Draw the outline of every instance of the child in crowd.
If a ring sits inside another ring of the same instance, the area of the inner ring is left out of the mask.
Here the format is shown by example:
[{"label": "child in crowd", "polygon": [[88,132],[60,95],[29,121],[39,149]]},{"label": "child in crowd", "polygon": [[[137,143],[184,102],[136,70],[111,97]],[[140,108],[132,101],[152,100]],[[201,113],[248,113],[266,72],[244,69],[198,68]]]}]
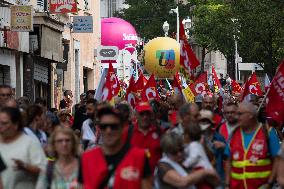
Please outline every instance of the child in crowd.
[{"label": "child in crowd", "polygon": [[[210,169],[212,170],[213,168],[207,156],[203,146],[200,142],[202,134],[202,130],[198,124],[190,124],[189,126],[185,127],[184,134],[184,138],[186,146],[185,147],[185,160],[182,165],[188,169],[198,170],[201,169]],[[195,185],[199,189],[213,189],[214,187],[205,182]]]}]

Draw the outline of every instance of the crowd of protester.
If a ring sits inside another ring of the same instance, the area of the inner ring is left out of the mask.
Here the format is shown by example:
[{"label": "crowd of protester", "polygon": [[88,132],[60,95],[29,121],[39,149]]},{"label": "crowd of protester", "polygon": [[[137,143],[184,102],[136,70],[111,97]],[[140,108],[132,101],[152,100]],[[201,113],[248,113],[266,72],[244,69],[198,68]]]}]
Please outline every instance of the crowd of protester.
[{"label": "crowd of protester", "polygon": [[[117,96],[114,107],[107,102],[99,102],[94,99],[95,91],[91,90],[80,95],[80,101],[77,105],[72,102],[73,96],[70,90],[64,91],[64,98],[60,103],[59,109],[53,108],[49,110],[45,99],[39,98],[32,102],[25,96],[15,100],[11,86],[1,85],[0,90],[0,189],[103,189],[107,188],[120,189],[172,189],[185,188],[198,189],[225,188],[248,189],[284,187],[284,145],[281,146],[283,126],[265,116],[265,107],[259,107],[262,97],[251,96],[250,100],[245,102],[239,102],[238,95],[231,94],[229,89],[225,92],[228,97],[220,102],[218,94],[212,93],[202,96],[197,96],[194,103],[186,103],[181,95],[175,95],[163,88],[160,101],[154,99],[147,102],[139,102],[134,109],[125,101]],[[226,79],[220,80],[224,88],[228,88]]]}]

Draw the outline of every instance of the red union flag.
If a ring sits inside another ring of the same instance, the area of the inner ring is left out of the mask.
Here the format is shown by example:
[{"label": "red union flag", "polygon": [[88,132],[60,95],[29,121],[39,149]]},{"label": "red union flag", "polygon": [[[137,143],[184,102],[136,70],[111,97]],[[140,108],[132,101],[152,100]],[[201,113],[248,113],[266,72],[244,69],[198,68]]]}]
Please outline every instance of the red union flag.
[{"label": "red union flag", "polygon": [[256,75],[255,71],[251,76],[249,80],[245,83],[244,92],[243,90],[242,100],[244,100],[246,96],[248,96],[250,94],[254,94],[258,96],[264,95],[263,94],[261,88],[256,76]]},{"label": "red union flag", "polygon": [[276,74],[271,83],[270,89],[267,96],[267,100],[266,113],[267,117],[270,117],[276,121],[281,125],[284,123],[284,77],[284,60],[280,65]]},{"label": "red union flag", "polygon": [[135,81],[133,75],[132,76],[129,82],[129,85],[126,91],[125,100],[130,104],[132,108],[135,108],[136,104],[136,100],[134,90],[135,92]]},{"label": "red union flag", "polygon": [[158,91],[157,90],[156,86],[157,86],[154,75],[152,74],[143,90],[141,94],[142,100],[142,101],[146,102],[151,99],[159,99]]},{"label": "red union flag", "polygon": [[191,86],[189,86],[194,95],[196,96],[200,94],[203,96],[207,94],[208,90],[207,77],[207,72],[203,72],[205,73],[200,74],[198,78],[194,81],[195,82],[189,85]]},{"label": "red union flag", "polygon": [[212,78],[214,83],[214,87],[218,87],[218,89],[221,89],[222,87],[220,82],[217,76],[214,66],[212,66]]},{"label": "red union flag", "polygon": [[240,85],[234,80],[232,80],[231,85],[233,94],[234,93],[241,93],[242,91],[242,89]]},{"label": "red union flag", "polygon": [[102,89],[102,92],[101,101],[111,101],[113,99],[113,95],[112,91],[113,91],[111,84],[111,76],[109,72],[106,77],[106,80],[104,85]]},{"label": "red union flag", "polygon": [[68,13],[77,12],[77,1],[75,0],[50,0],[50,7],[49,9],[50,13],[55,14],[61,14]]},{"label": "red union flag", "polygon": [[114,69],[111,62],[110,64],[109,62],[109,69],[108,71],[110,75],[110,81],[111,83],[113,96],[117,96],[120,90],[120,84],[118,79],[115,73]]},{"label": "red union flag", "polygon": [[185,71],[189,74],[190,74],[192,70],[196,68],[196,67],[200,65],[200,63],[196,56],[195,55],[188,42],[186,37],[184,27],[181,21],[180,24],[180,33],[179,31],[180,39],[180,65],[184,67]]}]

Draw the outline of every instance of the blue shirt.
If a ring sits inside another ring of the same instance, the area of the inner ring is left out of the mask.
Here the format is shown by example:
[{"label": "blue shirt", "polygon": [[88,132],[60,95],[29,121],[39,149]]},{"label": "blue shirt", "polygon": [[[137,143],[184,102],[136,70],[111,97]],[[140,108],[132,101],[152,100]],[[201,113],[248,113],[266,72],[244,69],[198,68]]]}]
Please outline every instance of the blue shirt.
[{"label": "blue shirt", "polygon": [[215,157],[216,163],[215,168],[217,172],[222,179],[224,179],[224,175],[225,175],[223,164],[223,160],[225,160],[224,152],[224,148],[222,149],[216,149],[213,144],[214,141],[217,141],[222,142],[226,144],[226,141],[224,137],[218,133],[216,132],[215,131],[213,137],[211,141],[208,141],[206,137],[205,138],[206,144],[207,144],[209,149],[212,150],[213,153]]},{"label": "blue shirt", "polygon": [[[273,157],[277,156],[278,153],[280,149],[280,142],[279,137],[278,137],[275,129],[273,128],[271,128],[268,135],[269,139],[269,154]],[[245,149],[247,149],[248,148],[251,141],[254,135],[255,131],[254,132],[248,133],[242,132],[244,140]],[[227,157],[230,157],[231,152],[230,154],[229,142],[226,146],[225,151],[226,152],[224,152]]]}]

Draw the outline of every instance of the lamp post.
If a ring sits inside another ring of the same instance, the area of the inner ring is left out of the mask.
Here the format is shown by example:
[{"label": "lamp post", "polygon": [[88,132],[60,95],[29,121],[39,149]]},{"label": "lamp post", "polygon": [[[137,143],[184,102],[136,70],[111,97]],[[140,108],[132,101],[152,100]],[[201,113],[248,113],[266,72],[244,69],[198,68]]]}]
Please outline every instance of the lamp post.
[{"label": "lamp post", "polygon": [[[238,63],[241,62],[242,62],[242,58],[240,56],[239,58],[238,50],[238,46],[237,37],[235,33],[234,35],[235,51],[235,80],[239,80],[239,76],[238,71],[239,73],[238,67]],[[234,24],[236,24],[234,23],[238,20],[236,19],[231,19]]]},{"label": "lamp post", "polygon": [[170,14],[175,13],[176,13],[177,17],[177,30],[176,39],[178,43],[179,41],[179,28],[180,30],[179,25],[179,12],[178,5],[175,9],[171,9],[169,12]]},{"label": "lamp post", "polygon": [[186,32],[187,38],[189,38],[189,30],[191,27],[192,26],[192,22],[190,18],[188,17],[182,21],[182,23],[184,26],[184,28]]},{"label": "lamp post", "polygon": [[165,34],[165,38],[166,37],[168,36],[169,26],[168,22],[166,21],[164,22],[162,28],[163,26],[163,30]]}]

